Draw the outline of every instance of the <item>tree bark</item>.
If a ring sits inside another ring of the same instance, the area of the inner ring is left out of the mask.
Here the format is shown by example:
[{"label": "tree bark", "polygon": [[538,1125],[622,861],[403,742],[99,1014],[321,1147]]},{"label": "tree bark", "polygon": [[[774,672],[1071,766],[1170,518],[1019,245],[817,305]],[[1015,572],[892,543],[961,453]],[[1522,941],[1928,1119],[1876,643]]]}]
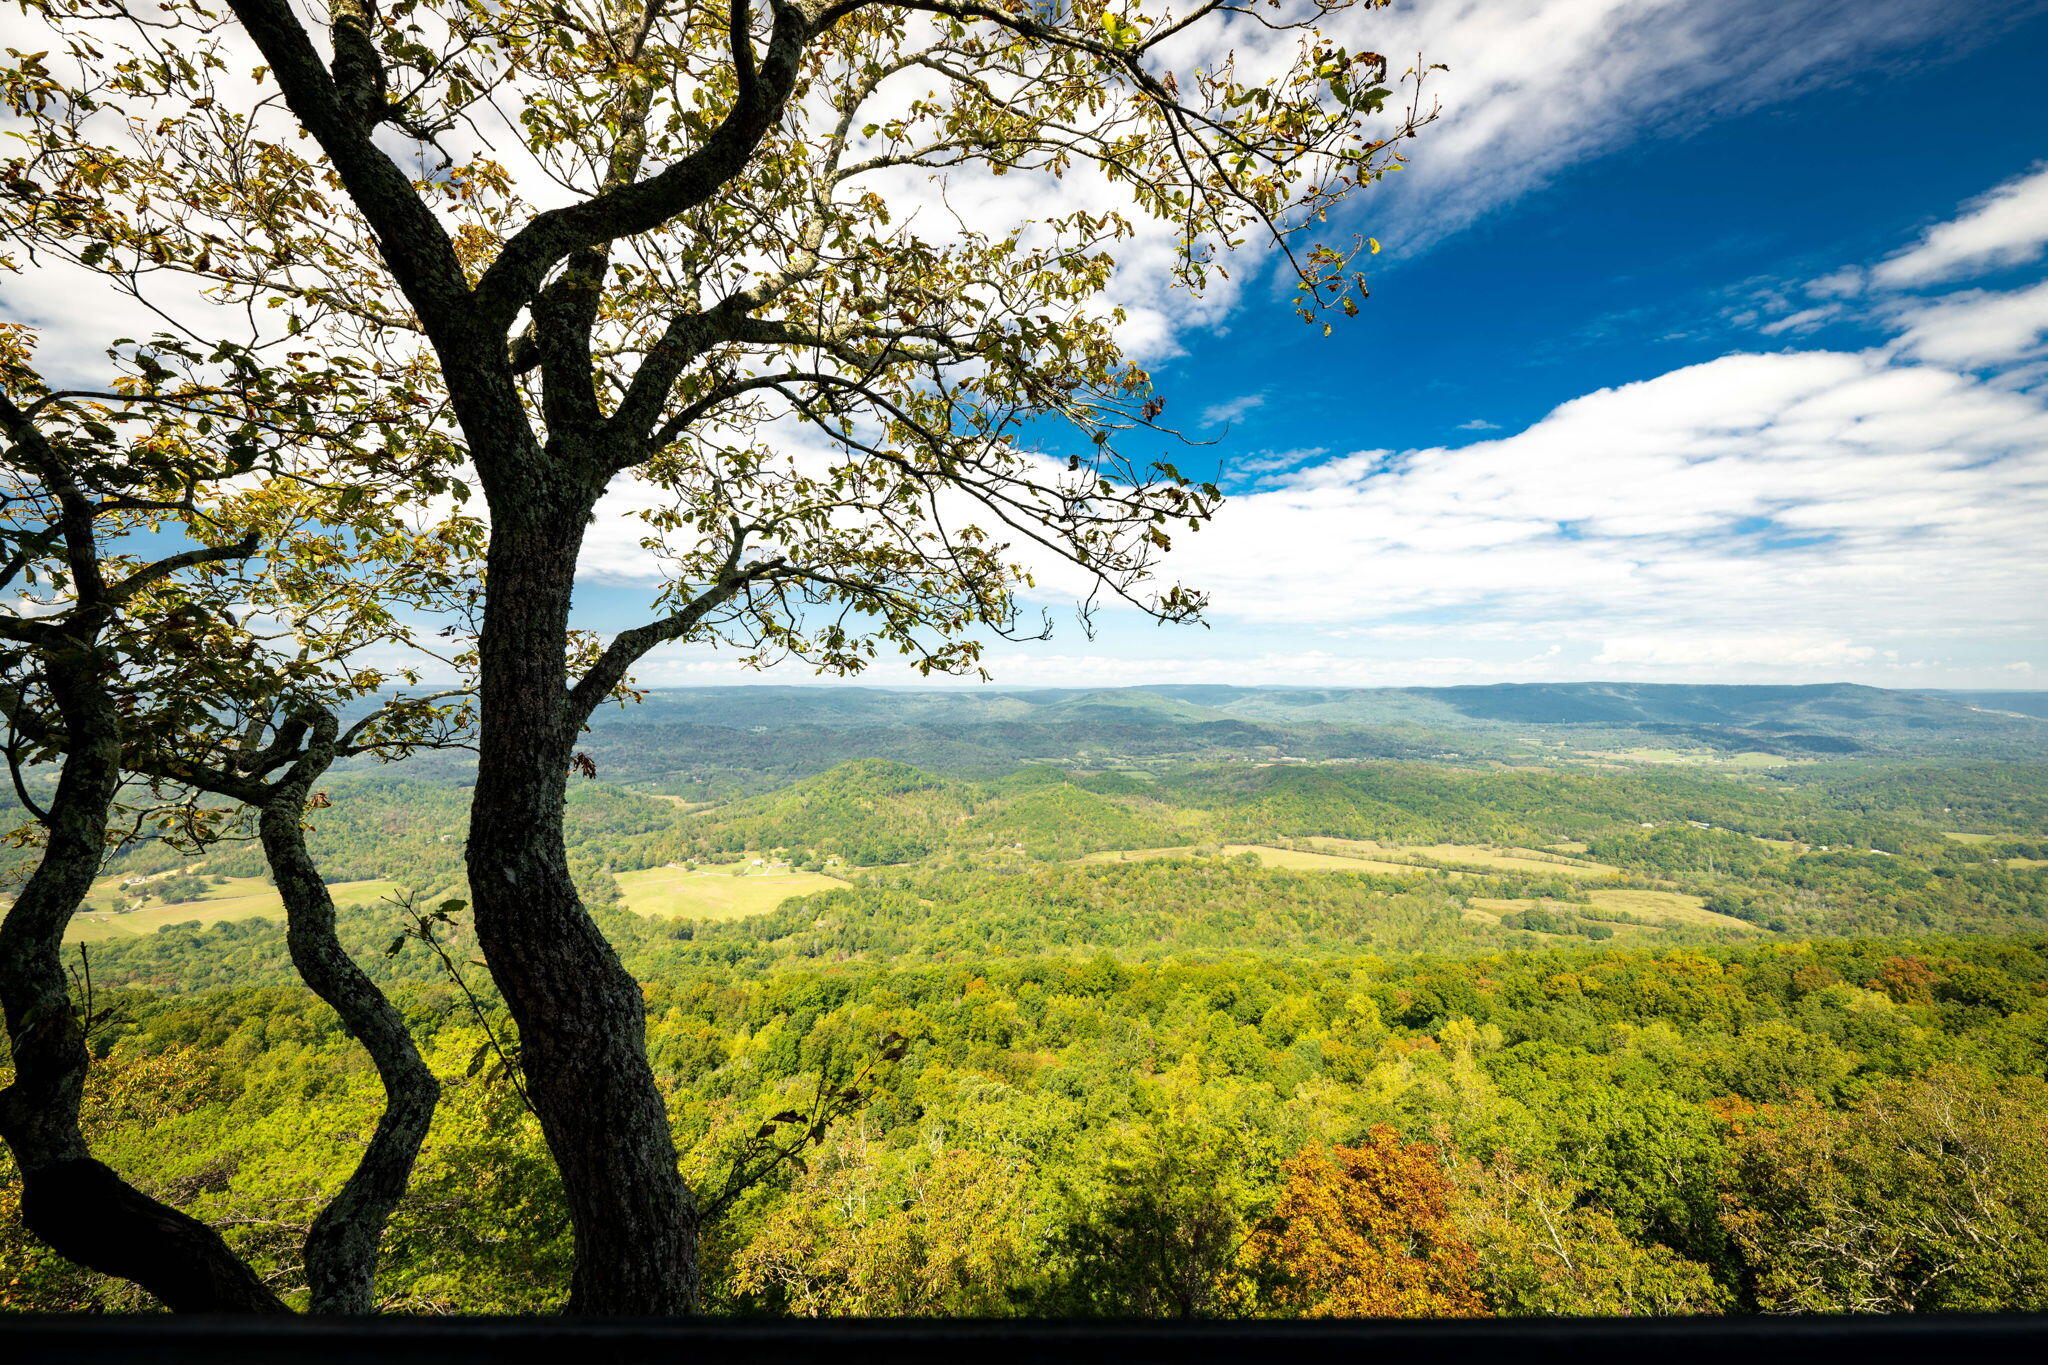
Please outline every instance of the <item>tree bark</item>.
[{"label": "tree bark", "polygon": [[331,713],[319,716],[308,752],[260,806],[258,832],[275,882],[286,909],[289,953],[301,979],[339,1015],[344,1030],[368,1052],[385,1092],[385,1104],[371,1138],[354,1171],[318,1215],[303,1245],[313,1313],[366,1314],[375,1310],[375,1266],[388,1220],[405,1192],[440,1096],[439,1084],[423,1060],[400,1013],[344,949],[337,934],[335,906],[306,845],[301,818],[312,786],[333,761],[336,725]]},{"label": "tree bark", "polygon": [[487,601],[481,640],[480,741],[466,860],[479,940],[518,1027],[525,1084],[562,1178],[577,1249],[569,1309],[585,1314],[670,1315],[693,1311],[696,1301],[696,1205],[680,1174],[665,1105],[646,1056],[644,997],[578,898],[569,871],[562,826],[568,768],[583,716],[570,702],[563,671],[577,555],[602,480],[532,474],[494,489]]},{"label": "tree bark", "polygon": [[71,741],[49,812],[48,842],[36,870],[0,926],[0,1010],[4,1010],[15,1070],[14,1081],[0,1091],[0,1130],[22,1174],[22,1221],[45,1243],[79,1265],[135,1282],[176,1312],[283,1313],[286,1306],[212,1228],[136,1189],[92,1156],[79,1122],[90,1057],[84,1027],[74,1007],[62,960],[63,934],[99,871],[113,802],[121,779],[121,726],[117,706],[98,675],[106,665],[91,641],[74,641],[49,652],[48,685]]}]

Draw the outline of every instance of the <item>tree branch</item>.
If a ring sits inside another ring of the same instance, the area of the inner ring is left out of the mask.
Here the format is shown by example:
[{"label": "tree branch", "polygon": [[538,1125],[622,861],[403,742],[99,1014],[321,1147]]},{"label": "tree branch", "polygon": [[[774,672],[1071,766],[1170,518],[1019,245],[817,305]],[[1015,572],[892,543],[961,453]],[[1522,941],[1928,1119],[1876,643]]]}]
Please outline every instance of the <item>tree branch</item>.
[{"label": "tree branch", "polygon": [[[532,303],[549,271],[573,253],[598,243],[648,232],[707,200],[746,168],[750,156],[780,116],[795,87],[805,44],[838,16],[811,0],[771,0],[775,17],[768,48],[756,67],[750,55],[739,69],[753,71],[753,79],[742,84],[725,116],[698,148],[653,175],[610,188],[579,203],[540,213],[507,242],[474,291],[477,325],[489,336],[506,337],[519,311]],[[276,0],[236,0],[240,3],[272,3]]]},{"label": "tree branch", "polygon": [[595,663],[571,689],[569,700],[573,720],[580,724],[622,682],[631,666],[656,646],[680,639],[696,627],[707,615],[729,601],[749,585],[789,572],[785,563],[779,556],[741,569],[736,566],[743,542],[735,527],[734,545],[712,586],[680,610],[664,618],[618,634]]}]

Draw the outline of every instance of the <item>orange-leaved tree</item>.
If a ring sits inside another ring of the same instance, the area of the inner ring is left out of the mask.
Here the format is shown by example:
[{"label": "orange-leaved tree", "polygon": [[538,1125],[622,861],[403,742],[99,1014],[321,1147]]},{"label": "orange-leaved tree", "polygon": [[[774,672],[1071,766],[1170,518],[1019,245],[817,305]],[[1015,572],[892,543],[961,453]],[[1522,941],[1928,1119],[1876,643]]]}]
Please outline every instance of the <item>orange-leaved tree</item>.
[{"label": "orange-leaved tree", "polygon": [[1471,1283],[1477,1255],[1454,1221],[1452,1184],[1431,1144],[1404,1142],[1392,1129],[1380,1124],[1357,1146],[1306,1149],[1284,1165],[1286,1180],[1271,1216],[1247,1244],[1246,1253],[1275,1279],[1275,1300],[1287,1309],[1312,1317],[1393,1317],[1486,1316],[1488,1311]]}]

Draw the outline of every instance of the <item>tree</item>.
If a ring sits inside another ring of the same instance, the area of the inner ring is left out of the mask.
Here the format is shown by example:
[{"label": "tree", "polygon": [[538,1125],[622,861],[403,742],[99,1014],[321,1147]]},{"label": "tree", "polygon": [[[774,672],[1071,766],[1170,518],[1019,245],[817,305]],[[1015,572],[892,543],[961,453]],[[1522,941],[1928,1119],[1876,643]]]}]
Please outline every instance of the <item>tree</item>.
[{"label": "tree", "polygon": [[1730,1119],[1735,1156],[1726,1183],[1724,1216],[1758,1307],[1766,1311],[1873,1312],[2037,1311],[2048,1304],[2048,1095],[2037,1077],[1994,1083],[1959,1067],[1942,1067],[1922,1079],[1882,1081],[1851,1109],[1828,1109],[1807,1096],[1779,1105],[1737,1108]]},{"label": "tree", "polygon": [[1724,1311],[1731,1296],[1715,1282],[1711,1267],[1685,1258],[1659,1243],[1637,1243],[1595,1199],[1596,1192],[1518,1164],[1502,1152],[1488,1161],[1460,1162],[1457,1216],[1475,1246],[1473,1282],[1491,1308],[1502,1315],[1624,1316],[1694,1314]]},{"label": "tree", "polygon": [[957,1146],[903,1154],[879,1152],[862,1136],[835,1138],[735,1255],[732,1288],[740,1294],[773,1296],[797,1314],[875,1316],[995,1316],[1014,1309],[1004,1295],[1030,1263],[1030,1205],[1023,1165]]},{"label": "tree", "polygon": [[[1377,138],[1361,127],[1391,100],[1386,59],[1326,40],[1312,25],[1345,0],[1267,12],[1215,0],[1159,12],[1125,0],[819,0],[335,1],[320,33],[286,1],[34,1],[63,58],[23,57],[9,81],[31,145],[0,182],[57,185],[56,212],[22,214],[26,239],[130,289],[181,276],[333,352],[351,353],[461,438],[492,517],[480,659],[480,751],[468,857],[479,939],[521,1032],[529,1089],[562,1176],[578,1247],[571,1302],[584,1312],[676,1312],[694,1304],[696,1219],[645,1053],[641,994],[577,898],[564,849],[561,811],[577,733],[651,647],[708,637],[850,673],[891,648],[925,670],[975,668],[983,636],[1024,630],[1017,593],[1045,563],[1073,565],[1104,590],[1170,620],[1194,616],[1200,595],[1149,581],[1176,525],[1199,528],[1219,493],[1123,446],[1166,437],[1148,376],[1123,355],[1111,287],[1117,251],[1144,226],[1161,225],[1175,283],[1199,291],[1255,236],[1281,248],[1307,318],[1357,309],[1359,251],[1309,240],[1344,196],[1381,174],[1427,114],[1412,104]],[[569,613],[578,557],[597,501],[619,480],[650,502],[645,550],[669,575],[660,618],[575,652]],[[945,188],[968,174],[1085,181],[1104,204],[1026,221],[976,221]],[[1199,33],[1245,53],[1196,64]]]},{"label": "tree", "polygon": [[1275,1154],[1266,1135],[1233,1118],[1203,1114],[1189,1103],[1194,1096],[1169,1092],[1167,1106],[1144,1125],[1105,1134],[1105,1158],[1097,1179],[1067,1195],[1079,1212],[1052,1240],[1063,1270],[1047,1292],[1044,1308],[1052,1313],[1155,1318],[1221,1317],[1244,1309],[1247,1288],[1240,1258],[1269,1192]]},{"label": "tree", "polygon": [[[169,338],[109,358],[130,371],[106,391],[54,390],[39,377],[18,329],[0,357],[0,427],[7,437],[0,587],[15,587],[34,610],[0,619],[8,649],[0,696],[10,774],[44,844],[34,874],[0,926],[0,1002],[6,1009],[15,1076],[0,1094],[0,1128],[22,1172],[21,1216],[38,1235],[75,1262],[133,1280],[174,1308],[279,1312],[284,1305],[210,1228],[144,1195],[92,1157],[80,1116],[91,1021],[72,1005],[61,956],[64,933],[110,848],[129,837],[111,826],[129,775],[149,779],[149,798],[131,812],[194,848],[218,836],[227,811],[208,808],[180,785],[250,803],[286,908],[295,965],[377,1063],[388,1099],[379,1130],[353,1174],[316,1219],[305,1247],[314,1307],[326,1311],[367,1310],[381,1230],[404,1187],[433,1107],[434,1084],[396,1011],[340,947],[329,897],[299,828],[315,782],[342,753],[407,751],[451,718],[427,699],[376,707],[343,734],[330,706],[376,694],[391,675],[354,661],[358,651],[406,639],[394,611],[431,605],[459,579],[449,571],[471,539],[460,518],[423,531],[405,521],[409,490],[393,500],[321,463],[367,432],[394,428],[359,407],[350,388],[319,368],[265,366],[248,352],[226,347],[203,358]],[[25,771],[38,763],[62,763],[46,807],[31,794]],[[220,380],[195,377],[207,362],[226,370]],[[148,548],[165,540],[189,545],[166,555]]]},{"label": "tree", "polygon": [[[262,422],[240,431],[250,445],[224,458],[190,453],[176,440],[154,441],[156,460],[128,461],[99,405],[73,402],[60,391],[38,392],[19,331],[8,334],[0,421],[8,441],[4,586],[47,584],[53,598],[40,614],[0,617],[9,735],[8,756],[18,795],[43,828],[42,857],[0,927],[0,997],[12,1046],[13,1078],[0,1093],[0,1129],[22,1173],[21,1216],[37,1234],[69,1259],[136,1280],[172,1307],[277,1311],[283,1306],[210,1228],[147,1196],[92,1157],[79,1119],[88,1055],[85,1024],[74,1007],[61,955],[64,931],[98,872],[123,774],[128,725],[117,674],[140,659],[123,613],[138,598],[154,592],[171,598],[257,552],[258,536],[222,536],[140,562],[102,555],[102,524],[192,513],[192,489],[201,481],[249,473]],[[29,759],[63,754],[63,767],[45,807],[22,784],[23,747]],[[218,658],[197,637],[215,634],[220,619],[195,611],[185,618],[185,640],[205,659]],[[36,731],[25,747],[21,731],[33,718]]]},{"label": "tree", "polygon": [[1285,1165],[1286,1181],[1269,1217],[1247,1245],[1247,1255],[1277,1275],[1276,1299],[1306,1316],[1386,1317],[1485,1316],[1487,1311],[1472,1284],[1476,1253],[1454,1216],[1454,1188],[1431,1145],[1405,1142],[1382,1124],[1371,1130],[1362,1146],[1304,1150]]},{"label": "tree", "polygon": [[368,1313],[375,1305],[375,1268],[383,1233],[407,1186],[438,1101],[440,1086],[420,1054],[400,1012],[344,948],[336,931],[336,907],[305,841],[305,811],[314,801],[314,785],[339,758],[368,754],[391,758],[434,743],[458,717],[436,707],[440,694],[386,703],[344,729],[330,706],[301,695],[244,726],[240,746],[218,745],[215,764],[180,753],[141,759],[150,772],[241,803],[254,812],[259,840],[286,911],[288,949],[300,978],[339,1016],[347,1033],[367,1050],[385,1091],[385,1103],[362,1157],[308,1229],[304,1251],[313,1312]]}]

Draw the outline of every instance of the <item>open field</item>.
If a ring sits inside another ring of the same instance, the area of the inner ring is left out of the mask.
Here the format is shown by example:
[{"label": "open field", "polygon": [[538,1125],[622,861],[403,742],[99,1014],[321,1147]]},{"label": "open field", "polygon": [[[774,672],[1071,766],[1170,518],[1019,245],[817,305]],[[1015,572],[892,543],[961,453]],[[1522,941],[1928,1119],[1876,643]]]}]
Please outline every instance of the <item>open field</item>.
[{"label": "open field", "polygon": [[1702,897],[1676,892],[1630,889],[1604,889],[1591,892],[1589,898],[1595,910],[1622,911],[1656,923],[1693,925],[1754,931],[1756,926],[1746,921],[1705,909]]},{"label": "open field", "polygon": [[[1676,892],[1629,889],[1599,889],[1589,893],[1590,906],[1558,900],[1474,898],[1466,917],[1497,922],[1504,914],[1542,907],[1559,913],[1598,920],[1602,913],[1625,913],[1650,924],[1700,926],[1754,931],[1758,927],[1743,920],[1706,910],[1700,897]],[[1631,927],[1625,924],[1616,926],[1618,933]]]},{"label": "open field", "polygon": [[1199,856],[1201,851],[1196,844],[1123,850],[1108,850],[1085,855],[1073,861],[1081,863],[1108,863],[1139,862],[1170,858],[1182,858]]},{"label": "open field", "polygon": [[1411,875],[1430,870],[1390,861],[1376,860],[1305,850],[1276,848],[1269,845],[1224,845],[1225,855],[1234,856],[1249,852],[1258,856],[1263,866],[1286,870],[1317,870],[1341,872],[1366,872]]},{"label": "open field", "polygon": [[[1285,849],[1266,845],[1228,844],[1220,847],[1221,856],[1256,855],[1263,866],[1281,869],[1456,877],[1480,869],[1598,879],[1620,875],[1619,869],[1587,860],[1527,849],[1463,844],[1396,845],[1329,837],[1300,840],[1312,848]],[[1085,863],[1130,862],[1199,855],[1200,845],[1102,851],[1077,860]],[[1451,868],[1429,866],[1423,861],[1456,865]]]},{"label": "open field", "polygon": [[1979,833],[1959,832],[1944,832],[1943,837],[1959,843],[1968,844],[1984,844],[1994,842],[1999,836]]},{"label": "open field", "polygon": [[1359,857],[1377,857],[1397,862],[1420,859],[1469,867],[1599,878],[1620,875],[1620,870],[1609,865],[1575,857],[1529,849],[1469,844],[1394,845],[1368,841],[1323,837],[1307,841],[1319,848]]},{"label": "open field", "polygon": [[655,799],[673,804],[686,813],[697,813],[715,808],[721,803],[710,801],[697,801],[682,796],[655,792],[645,793]]},{"label": "open field", "polygon": [[[1581,903],[1545,898],[1510,899],[1496,898],[1475,898],[1460,911],[1464,919],[1477,923],[1498,925],[1507,914],[1539,909],[1570,918],[1599,920],[1600,913]],[[1640,923],[1613,923],[1609,926],[1615,941],[1651,935],[1657,926]],[[1571,935],[1528,930],[1545,942],[1575,942]]]},{"label": "open field", "polygon": [[1578,756],[1585,759],[1626,762],[1664,766],[1682,766],[1718,769],[1759,770],[1791,766],[1805,760],[1759,751],[1726,752],[1719,750],[1681,750],[1653,747],[1637,747],[1625,749],[1596,751],[1580,750]]},{"label": "open field", "polygon": [[743,863],[702,867],[695,871],[672,866],[614,874],[629,909],[641,915],[718,919],[736,919],[772,910],[787,899],[850,885],[837,877],[799,871],[754,869],[736,876]]},{"label": "open field", "polygon": [[[1430,875],[1436,870],[1410,864],[1261,845],[1227,844],[1220,847],[1220,856],[1234,857],[1249,853],[1257,856],[1262,866],[1285,870],[1308,870],[1359,873],[1382,873],[1400,875]],[[1199,856],[1200,845],[1107,851],[1087,855],[1077,861],[1084,863],[1139,862],[1166,858]]]},{"label": "open field", "polygon": [[[114,941],[152,933],[168,925],[196,922],[206,924],[262,918],[283,921],[283,905],[275,890],[263,878],[229,878],[224,885],[212,887],[203,898],[179,903],[154,903],[120,915],[103,908],[87,908],[76,915],[66,933],[66,941],[88,943]],[[398,889],[394,883],[383,881],[335,883],[328,888],[338,907],[347,908],[367,904]],[[87,904],[104,906],[116,889],[113,878],[101,878]]]}]

